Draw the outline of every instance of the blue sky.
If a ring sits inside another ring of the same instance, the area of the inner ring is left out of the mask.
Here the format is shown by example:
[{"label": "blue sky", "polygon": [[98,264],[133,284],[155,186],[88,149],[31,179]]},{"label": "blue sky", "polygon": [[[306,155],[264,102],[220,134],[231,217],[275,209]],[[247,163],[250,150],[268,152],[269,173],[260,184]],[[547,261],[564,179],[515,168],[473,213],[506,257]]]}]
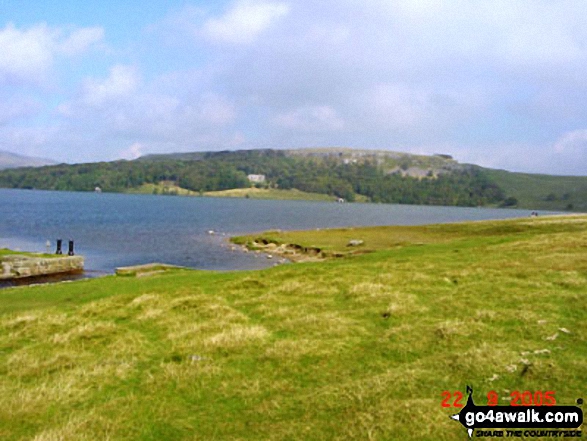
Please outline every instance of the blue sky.
[{"label": "blue sky", "polygon": [[496,0],[409,1],[281,0],[100,2],[0,0],[0,150],[70,162],[131,159],[143,154],[203,150],[337,146],[384,149],[426,154],[449,153],[460,161],[517,171],[587,175],[587,9],[584,1]]}]

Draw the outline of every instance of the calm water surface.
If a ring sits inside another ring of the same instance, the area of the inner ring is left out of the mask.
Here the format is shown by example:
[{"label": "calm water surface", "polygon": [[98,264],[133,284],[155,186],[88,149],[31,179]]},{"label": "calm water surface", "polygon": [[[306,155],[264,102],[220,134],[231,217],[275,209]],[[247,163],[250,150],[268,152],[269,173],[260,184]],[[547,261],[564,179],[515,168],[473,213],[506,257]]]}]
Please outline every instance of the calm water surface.
[{"label": "calm water surface", "polygon": [[[377,204],[341,204],[325,202],[256,200],[246,199],[173,197],[167,196],[82,193],[0,189],[0,247],[44,252],[47,240],[51,240],[51,253],[55,247],[55,239],[62,238],[66,249],[69,238],[75,241],[76,253],[86,256],[86,268],[90,274],[111,273],[116,267],[157,261],[202,269],[225,270],[262,268],[274,264],[270,260],[252,253],[233,251],[227,241],[228,236],[271,229],[306,229],[352,226],[397,225],[413,225],[471,220],[502,219],[529,215],[530,210],[517,210]],[[210,229],[218,233],[213,235],[207,234]]]}]

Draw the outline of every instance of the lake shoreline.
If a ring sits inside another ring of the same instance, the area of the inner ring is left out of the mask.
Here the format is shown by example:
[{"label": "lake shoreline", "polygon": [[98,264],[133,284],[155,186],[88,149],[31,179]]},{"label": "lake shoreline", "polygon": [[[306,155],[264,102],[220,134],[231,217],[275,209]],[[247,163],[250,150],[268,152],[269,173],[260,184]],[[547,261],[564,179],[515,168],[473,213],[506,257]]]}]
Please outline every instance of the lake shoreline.
[{"label": "lake shoreline", "polygon": [[[349,228],[353,226],[412,225],[509,218],[530,216],[528,210],[353,203],[349,204],[313,201],[293,201],[206,197],[164,198],[148,195],[20,190],[0,189],[0,247],[5,246],[35,251],[44,250],[46,241],[54,242],[58,238],[75,240],[77,253],[86,256],[86,269],[112,274],[117,267],[161,261],[165,263],[204,270],[226,271],[259,269],[273,266],[274,260],[254,253],[237,252],[223,239],[256,231],[288,230],[311,230],[331,228]],[[218,233],[210,235],[209,230]]]},{"label": "lake shoreline", "polygon": [[[331,260],[243,272],[187,271],[179,268],[138,277],[114,277],[1,291],[0,316],[4,333],[0,360],[5,372],[0,376],[6,437],[31,439],[56,432],[55,410],[58,406],[63,422],[87,421],[89,408],[94,424],[75,424],[66,434],[76,438],[144,438],[146,434],[181,439],[249,439],[252,433],[286,438],[293,433],[330,438],[362,438],[367,413],[382,439],[431,440],[429,427],[437,427],[451,440],[467,435],[449,416],[455,411],[440,407],[442,390],[459,391],[465,378],[483,395],[494,390],[505,403],[531,382],[555,390],[557,403],[575,403],[586,381],[585,302],[586,287],[584,250],[587,245],[587,217],[575,215],[404,227],[347,228],[266,233],[290,243],[309,244],[330,251],[346,249],[349,237],[363,240],[372,253]],[[406,426],[418,404],[435,404],[435,413],[422,413],[419,424]],[[175,426],[176,430],[170,437],[157,430]]]}]

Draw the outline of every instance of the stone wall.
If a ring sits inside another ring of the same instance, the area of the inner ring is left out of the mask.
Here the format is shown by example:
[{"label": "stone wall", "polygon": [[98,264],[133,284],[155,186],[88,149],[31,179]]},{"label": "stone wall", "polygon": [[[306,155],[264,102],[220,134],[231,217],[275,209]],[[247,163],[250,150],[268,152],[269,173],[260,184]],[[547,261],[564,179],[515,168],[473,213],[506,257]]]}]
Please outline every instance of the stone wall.
[{"label": "stone wall", "polygon": [[0,280],[49,275],[65,273],[80,272],[84,270],[84,258],[80,256],[46,257],[37,257],[18,255],[9,255],[0,258]]}]

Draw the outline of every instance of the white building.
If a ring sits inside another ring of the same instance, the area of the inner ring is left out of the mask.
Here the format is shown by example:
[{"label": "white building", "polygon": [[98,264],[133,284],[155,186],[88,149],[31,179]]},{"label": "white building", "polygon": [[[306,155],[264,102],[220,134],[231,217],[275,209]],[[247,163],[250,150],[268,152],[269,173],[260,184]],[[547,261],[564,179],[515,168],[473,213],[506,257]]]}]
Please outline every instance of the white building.
[{"label": "white building", "polygon": [[264,183],[266,179],[265,175],[261,174],[250,174],[247,176],[249,181],[253,183]]}]

